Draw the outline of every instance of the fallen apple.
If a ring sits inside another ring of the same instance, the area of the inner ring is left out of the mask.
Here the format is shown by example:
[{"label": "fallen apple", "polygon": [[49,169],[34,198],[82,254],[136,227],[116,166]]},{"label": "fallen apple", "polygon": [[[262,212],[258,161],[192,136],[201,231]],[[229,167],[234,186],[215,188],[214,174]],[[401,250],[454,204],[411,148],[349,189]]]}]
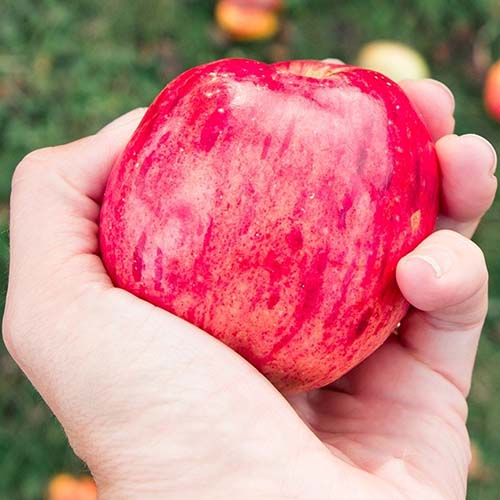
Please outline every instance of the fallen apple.
[{"label": "fallen apple", "polygon": [[428,78],[431,74],[427,63],[421,54],[411,47],[402,43],[398,42],[383,40],[378,40],[367,44],[362,47],[357,57],[356,63],[361,67],[379,72],[396,81],[400,81],[404,79],[415,79]]},{"label": "fallen apple", "polygon": [[228,59],[193,68],[170,83],[153,102],[110,176],[102,204],[100,228],[101,254],[113,283],[202,328],[241,354],[283,391],[298,391],[323,386],[340,377],[378,348],[394,330],[408,308],[395,280],[396,263],[434,229],[438,205],[438,166],[434,146],[426,128],[399,86],[383,75],[354,67],[314,61],[293,61],[268,65],[251,60]]},{"label": "fallen apple", "polygon": [[216,6],[215,13],[216,21],[220,28],[232,38],[237,41],[258,41],[267,39],[273,37],[278,31],[280,27],[279,18],[277,12],[281,5],[276,2],[269,2],[250,0],[220,0]]},{"label": "fallen apple", "polygon": [[78,478],[71,475],[62,473],[51,479],[47,489],[47,500],[97,500],[97,489],[95,483],[91,477],[85,476]]},{"label": "fallen apple", "polygon": [[487,74],[484,89],[484,100],[486,108],[492,118],[493,118],[500,122],[500,61],[497,61],[489,70]]}]

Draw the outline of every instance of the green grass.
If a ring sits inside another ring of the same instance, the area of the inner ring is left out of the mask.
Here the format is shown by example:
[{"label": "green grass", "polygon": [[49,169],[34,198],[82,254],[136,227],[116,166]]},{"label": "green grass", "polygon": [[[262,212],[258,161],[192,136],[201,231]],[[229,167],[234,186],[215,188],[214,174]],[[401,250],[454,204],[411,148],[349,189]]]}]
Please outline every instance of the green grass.
[{"label": "green grass", "polygon": [[[500,126],[486,117],[481,103],[481,87],[485,69],[477,55],[500,57],[500,3],[496,0],[350,0],[290,0],[285,29],[273,43],[231,45],[217,35],[212,20],[213,0],[148,0],[144,2],[119,2],[115,0],[2,0],[0,12],[0,208],[0,279],[4,290],[7,281],[8,235],[5,217],[10,177],[17,162],[28,152],[36,148],[68,141],[93,132],[111,119],[132,108],[148,104],[167,82],[185,68],[220,57],[241,56],[270,60],[278,58],[320,58],[335,56],[351,62],[362,43],[379,38],[391,38],[410,43],[428,58],[434,76],[446,82],[454,90],[457,100],[457,131],[482,133],[500,149]],[[6,353],[0,346],[0,500],[39,499],[49,477],[59,471],[81,472],[84,467],[72,453],[57,422]],[[473,438],[483,452],[485,464],[490,472],[483,480],[471,482],[469,498],[475,500],[492,500],[500,497],[500,333],[500,202],[485,219],[476,239],[485,251],[491,273],[491,310],[481,344],[472,393],[469,425]]]}]

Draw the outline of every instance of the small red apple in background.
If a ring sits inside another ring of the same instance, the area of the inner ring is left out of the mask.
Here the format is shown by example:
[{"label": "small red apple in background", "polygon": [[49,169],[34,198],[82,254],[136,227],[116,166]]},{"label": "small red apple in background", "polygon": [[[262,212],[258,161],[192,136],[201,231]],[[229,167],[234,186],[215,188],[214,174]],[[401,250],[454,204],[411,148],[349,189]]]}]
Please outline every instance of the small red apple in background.
[{"label": "small red apple in background", "polygon": [[277,12],[282,6],[281,0],[221,0],[216,4],[215,14],[216,20],[220,28],[233,39],[239,41],[255,41],[264,40],[273,37],[278,31],[280,26],[279,17]]},{"label": "small red apple in background", "polygon": [[100,228],[101,255],[114,283],[202,328],[240,353],[283,391],[300,391],[329,384],[365,358],[385,341],[409,307],[395,284],[395,264],[434,229],[438,205],[438,166],[432,139],[401,88],[381,74],[354,67],[310,61],[294,61],[268,65],[250,60],[236,59],[219,61],[192,69],[171,82],[154,101],[111,174],[103,200]]},{"label": "small red apple in background", "polygon": [[500,121],[500,61],[498,61],[488,70],[484,88],[484,101],[487,110],[492,117],[498,121]]},{"label": "small red apple in background", "polygon": [[407,45],[398,42],[383,40],[379,40],[367,44],[362,47],[357,57],[356,64],[362,67],[382,73],[395,81],[400,81],[404,79],[415,79],[428,78],[430,75],[430,70],[423,56],[413,48]]}]

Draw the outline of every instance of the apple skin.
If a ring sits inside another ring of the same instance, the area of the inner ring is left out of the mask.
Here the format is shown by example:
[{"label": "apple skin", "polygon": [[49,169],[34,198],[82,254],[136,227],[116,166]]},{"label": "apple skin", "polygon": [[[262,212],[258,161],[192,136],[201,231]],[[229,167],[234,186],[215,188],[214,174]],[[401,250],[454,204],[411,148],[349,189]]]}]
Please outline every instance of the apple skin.
[{"label": "apple skin", "polygon": [[500,122],[500,61],[498,61],[492,65],[487,74],[484,87],[484,98],[485,106],[491,117]]},{"label": "apple skin", "polygon": [[283,391],[296,392],[324,386],[343,375],[379,347],[394,330],[409,308],[395,281],[396,263],[434,230],[438,207],[439,173],[434,145],[426,128],[400,87],[381,74],[353,67],[310,61],[283,62],[269,65],[246,59],[228,59],[193,68],[169,83],[152,104],[110,175],[102,204],[100,228],[101,255],[114,284],[200,327],[241,354]]}]

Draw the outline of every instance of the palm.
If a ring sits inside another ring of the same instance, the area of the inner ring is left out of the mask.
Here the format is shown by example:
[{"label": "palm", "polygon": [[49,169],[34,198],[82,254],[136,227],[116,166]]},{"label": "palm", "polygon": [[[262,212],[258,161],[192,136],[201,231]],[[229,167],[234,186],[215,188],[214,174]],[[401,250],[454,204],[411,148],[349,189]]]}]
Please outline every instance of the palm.
[{"label": "palm", "polygon": [[465,496],[465,472],[468,461],[468,440],[465,428],[466,407],[464,398],[453,384],[415,359],[394,337],[367,361],[337,383],[337,387],[296,396],[289,400],[318,437],[335,455],[343,457],[355,467],[383,479],[405,498],[433,498],[433,493],[436,497],[459,498]]},{"label": "palm", "polygon": [[[231,491],[229,498],[247,498],[233,486],[239,482],[244,491],[250,492],[243,478],[252,471],[255,477],[269,476],[271,482],[281,481],[296,467],[317,487],[317,493],[307,489],[312,498],[329,498],[327,492],[334,487],[342,499],[357,498],[461,498],[465,489],[465,472],[468,459],[468,442],[465,427],[466,401],[456,386],[415,358],[395,336],[366,361],[330,387],[284,398],[250,366],[226,347],[203,333],[196,339],[191,338],[195,333],[190,325],[124,292],[113,288],[109,282],[101,288],[97,302],[94,288],[91,301],[96,322],[91,329],[100,331],[100,346],[104,349],[120,335],[122,342],[113,348],[115,354],[101,368],[91,365],[86,373],[81,366],[63,366],[64,372],[85,399],[93,401],[85,418],[101,422],[90,437],[103,448],[93,446],[91,455],[81,454],[93,469],[95,457],[115,462],[117,456],[130,454],[130,436],[143,435],[145,429],[155,428],[162,422],[176,422],[175,433],[147,435],[147,449],[137,464],[131,460],[123,471],[117,467],[115,472],[120,478],[144,467],[156,480],[175,462],[180,476],[202,484],[205,476],[222,475],[229,464],[237,471],[228,477],[230,484],[221,483],[222,491]],[[210,455],[217,456],[224,442],[224,459],[206,462],[198,466],[194,478],[190,464],[193,438]],[[273,498],[286,498],[299,492],[298,498],[309,498],[301,490],[300,481],[290,483]],[[102,267],[92,259],[87,263],[102,284]],[[81,338],[88,334],[88,326],[69,325]],[[199,400],[212,401],[215,397],[218,403],[207,418],[207,407]],[[339,470],[353,478],[347,485],[338,484]],[[169,384],[174,391],[166,400],[158,395]],[[201,349],[204,353],[204,364],[191,364]],[[116,373],[122,372],[126,365],[126,376],[117,384]],[[89,380],[98,380],[101,390],[97,394]],[[167,365],[164,357],[174,350],[175,354]],[[138,415],[137,408],[148,408],[148,413]],[[181,402],[172,407],[168,402],[173,398]],[[147,356],[147,364],[138,363],[142,356]],[[87,449],[85,444],[76,442],[78,448]],[[112,328],[107,320],[114,315]],[[118,444],[109,448],[109,439]],[[99,310],[94,309],[96,302],[102,304]],[[134,401],[125,407],[123,401]],[[178,380],[173,389],[171,380]],[[117,418],[123,424],[115,426]]]}]

